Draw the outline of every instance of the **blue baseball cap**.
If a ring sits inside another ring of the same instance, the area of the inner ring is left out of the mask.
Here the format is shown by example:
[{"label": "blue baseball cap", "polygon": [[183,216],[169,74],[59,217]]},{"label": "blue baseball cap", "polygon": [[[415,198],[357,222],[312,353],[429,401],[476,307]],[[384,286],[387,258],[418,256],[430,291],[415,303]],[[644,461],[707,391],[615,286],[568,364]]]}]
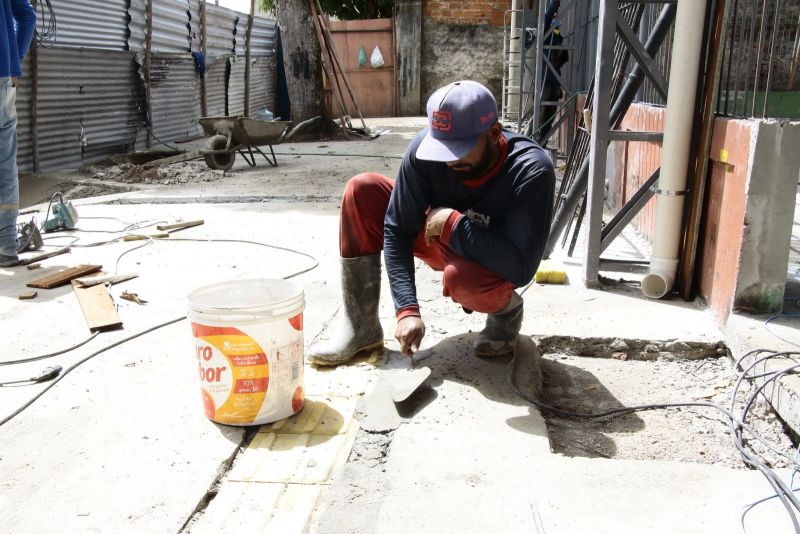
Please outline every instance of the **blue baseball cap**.
[{"label": "blue baseball cap", "polygon": [[450,84],[439,89],[432,94],[427,103],[427,115],[429,123],[429,130],[417,148],[416,157],[422,160],[449,162],[455,161],[465,156],[475,147],[481,136],[498,120],[497,105],[494,97],[490,91],[480,83],[469,80],[462,80]]}]

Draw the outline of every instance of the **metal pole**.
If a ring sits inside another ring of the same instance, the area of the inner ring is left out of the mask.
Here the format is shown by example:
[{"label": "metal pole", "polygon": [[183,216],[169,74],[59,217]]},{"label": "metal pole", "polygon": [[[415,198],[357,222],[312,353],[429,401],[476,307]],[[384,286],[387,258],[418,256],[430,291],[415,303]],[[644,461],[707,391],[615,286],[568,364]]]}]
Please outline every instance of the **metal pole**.
[{"label": "metal pole", "polygon": [[[549,257],[555,248],[559,236],[564,231],[585,191],[589,172],[589,159],[584,159],[573,184],[556,214],[552,223],[549,237],[544,256]],[[615,126],[622,117],[629,107],[644,78],[642,70],[637,65],[621,90],[610,115],[610,123]],[[661,13],[645,45],[645,50],[652,56],[661,46],[668,33],[674,19],[676,11],[676,4],[666,4],[662,9]],[[598,49],[598,60],[601,53]]]},{"label": "metal pole", "polygon": [[525,45],[524,47],[525,36],[526,2],[522,1],[522,8],[521,26],[518,30],[519,56],[518,60],[519,78],[518,92],[519,98],[517,105],[518,112],[517,131],[522,133],[522,126],[525,115],[524,104],[525,100],[524,96],[525,72]]},{"label": "metal pole", "polygon": [[[30,130],[32,153],[32,164],[33,172],[39,172],[40,168],[39,140],[38,129],[38,46],[38,41],[34,38],[31,43],[30,48],[31,88],[30,104],[31,122],[31,132]],[[31,0],[32,7],[36,10],[37,6],[37,0]]]},{"label": "metal pole", "polygon": [[251,68],[251,40],[255,9],[255,0],[251,0],[250,9],[246,33],[245,52],[245,87],[244,110],[244,115],[249,118],[250,114]]},{"label": "metal pole", "polygon": [[613,79],[613,54],[606,53],[613,49],[615,41],[616,19],[618,15],[618,0],[602,0],[599,17],[598,36],[598,51],[595,72],[595,88],[592,112],[593,116],[592,141],[589,158],[589,175],[587,199],[587,233],[584,258],[584,282],[590,287],[597,284],[599,273],[599,258],[601,251],[601,237],[607,157],[607,149],[609,142],[611,95]]},{"label": "metal pole", "polygon": [[540,126],[541,114],[541,107],[543,83],[542,76],[545,33],[544,26],[544,17],[547,7],[546,5],[548,0],[539,0],[539,5],[537,19],[536,52],[535,56],[536,62],[534,70],[535,72],[532,131],[538,131]]},{"label": "metal pole", "polygon": [[757,52],[754,83],[753,88],[753,99],[750,114],[751,117],[756,117],[756,112],[757,100],[756,96],[759,89],[760,76],[761,70],[761,62],[764,46],[766,26],[767,4],[768,0],[763,0],[763,4],[760,24],[758,45]]},{"label": "metal pole", "polygon": [[769,62],[766,83],[764,99],[763,117],[768,118],[768,107],[769,99],[772,83],[773,69],[775,61],[775,44],[778,31],[779,15],[782,10],[782,0],[777,0],[775,10],[772,31],[771,42],[769,56]]},{"label": "metal pole", "polygon": [[[521,90],[520,81],[520,70],[517,63],[518,57],[523,49],[523,43],[520,37],[521,18],[523,18],[519,7],[523,4],[522,0],[513,0],[512,7],[510,35],[509,36],[509,50],[507,58],[508,64],[508,76],[506,101],[507,103],[507,110],[519,112],[519,108],[521,97],[519,91]],[[521,117],[518,113],[516,121],[521,123]]]},{"label": "metal pole", "polygon": [[722,71],[725,35],[725,23],[728,18],[729,3],[722,0],[717,0],[712,17],[712,27],[709,39],[709,48],[706,71],[710,76],[706,78],[701,101],[702,124],[698,140],[699,147],[693,165],[692,182],[680,266],[680,291],[684,299],[688,301],[692,299],[694,276],[701,221],[709,166],[710,162],[709,157],[716,113],[714,98],[719,92],[719,87],[722,76]]},{"label": "metal pole", "polygon": [[153,0],[147,0],[146,9],[146,37],[144,61],[145,96],[147,108],[148,128],[148,134],[146,142],[147,149],[151,147],[151,135],[154,128],[153,106],[151,96],[151,68],[152,40],[153,12],[152,8]]},{"label": "metal pole", "polygon": [[203,117],[208,117],[208,103],[207,80],[207,76],[209,64],[207,58],[207,17],[206,4],[207,0],[202,0],[200,8],[201,30],[201,51],[206,69],[205,73],[201,76],[201,112]]}]

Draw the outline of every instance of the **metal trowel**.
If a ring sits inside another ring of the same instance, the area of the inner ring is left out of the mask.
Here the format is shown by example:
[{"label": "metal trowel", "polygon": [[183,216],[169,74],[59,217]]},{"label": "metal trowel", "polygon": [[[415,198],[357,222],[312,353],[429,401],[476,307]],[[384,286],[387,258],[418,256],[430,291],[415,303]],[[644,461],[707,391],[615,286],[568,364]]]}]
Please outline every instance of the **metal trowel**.
[{"label": "metal trowel", "polygon": [[388,379],[390,393],[393,401],[398,404],[408,399],[425,381],[430,376],[432,371],[429,367],[417,367],[418,362],[429,357],[434,353],[429,349],[424,351],[420,351],[408,358],[401,361],[401,367],[393,369]]}]

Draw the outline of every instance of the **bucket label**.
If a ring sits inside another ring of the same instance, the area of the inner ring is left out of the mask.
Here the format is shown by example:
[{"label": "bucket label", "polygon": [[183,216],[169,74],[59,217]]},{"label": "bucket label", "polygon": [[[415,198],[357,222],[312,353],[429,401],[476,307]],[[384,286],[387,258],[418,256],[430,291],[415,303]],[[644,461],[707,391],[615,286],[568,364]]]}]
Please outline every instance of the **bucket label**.
[{"label": "bucket label", "polygon": [[205,414],[209,419],[224,424],[241,425],[260,424],[288,417],[303,408],[303,342],[302,313],[279,322],[254,325],[245,332],[241,328],[203,324],[194,319],[191,324],[195,340],[195,354]]},{"label": "bucket label", "polygon": [[267,393],[269,385],[269,367],[266,354],[256,341],[236,328],[208,326],[192,323],[193,332],[196,339],[196,356],[205,412],[207,417],[214,420],[224,420],[234,424],[249,424],[255,419]]}]

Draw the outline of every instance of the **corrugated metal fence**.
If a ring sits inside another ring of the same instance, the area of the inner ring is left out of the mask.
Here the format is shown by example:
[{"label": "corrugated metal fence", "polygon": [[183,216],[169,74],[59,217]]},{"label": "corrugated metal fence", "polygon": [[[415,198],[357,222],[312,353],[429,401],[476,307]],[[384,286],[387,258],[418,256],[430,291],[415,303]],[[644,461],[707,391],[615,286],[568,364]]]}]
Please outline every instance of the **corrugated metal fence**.
[{"label": "corrugated metal fence", "polygon": [[[24,64],[24,77],[18,95],[19,167],[24,172],[76,168],[88,162],[131,150],[146,149],[148,126],[148,107],[152,110],[152,144],[169,144],[201,134],[196,121],[202,115],[203,83],[199,73],[203,64],[206,68],[207,115],[241,114],[244,110],[244,91],[245,33],[248,15],[214,5],[206,5],[206,55],[201,57],[203,39],[202,0],[152,0],[151,72],[150,105],[146,102],[143,61],[147,43],[147,0],[60,0],[52,3],[57,23],[56,43],[53,47],[38,46],[34,58],[29,54]],[[274,89],[276,21],[256,16],[254,22],[251,47],[252,63],[250,86],[252,114],[264,107],[274,109]],[[32,107],[35,99],[37,112],[36,129],[38,136],[33,135]],[[32,78],[34,67],[36,72],[36,92],[33,96]]]}]

